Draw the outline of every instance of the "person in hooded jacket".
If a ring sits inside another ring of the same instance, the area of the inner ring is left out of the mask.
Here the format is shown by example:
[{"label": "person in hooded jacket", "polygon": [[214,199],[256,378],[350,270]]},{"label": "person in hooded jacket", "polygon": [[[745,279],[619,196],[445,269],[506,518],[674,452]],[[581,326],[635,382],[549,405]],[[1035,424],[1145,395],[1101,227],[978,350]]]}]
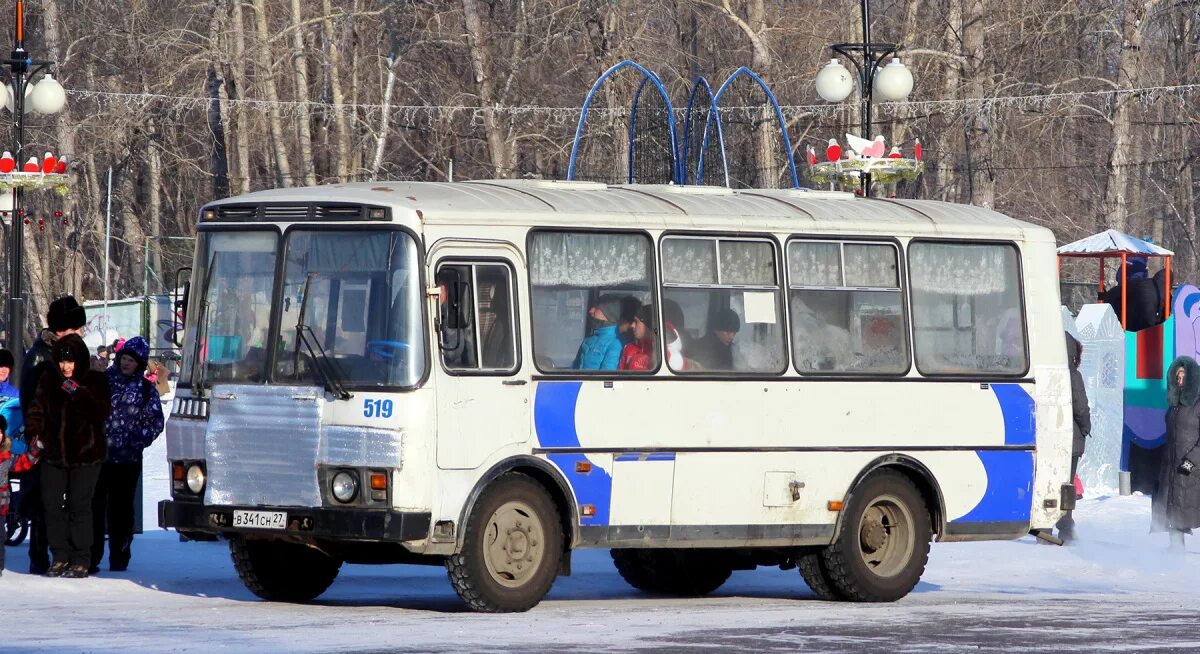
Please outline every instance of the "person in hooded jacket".
[{"label": "person in hooded jacket", "polygon": [[157,438],[164,428],[164,417],[159,393],[155,384],[144,376],[149,356],[149,344],[141,337],[133,337],[126,342],[114,362],[105,373],[111,395],[111,409],[106,424],[107,458],[102,467],[93,500],[93,534],[90,572],[96,572],[103,557],[106,529],[109,543],[109,567],[111,571],[125,571],[128,566],[134,533],[135,495],[142,471],[142,452]]},{"label": "person in hooded jacket", "polygon": [[1200,370],[1200,366],[1191,356],[1182,356],[1173,362],[1168,371],[1168,408],[1166,416],[1166,435],[1158,478],[1158,485],[1152,499],[1152,531],[1169,531],[1172,549],[1183,549],[1184,536],[1200,525],[1200,471],[1196,468],[1200,460]]},{"label": "person in hooded jacket", "polygon": [[51,355],[55,367],[43,374],[39,380],[33,403],[26,415],[26,433],[28,438],[39,438],[44,447],[39,467],[46,534],[54,561],[46,571],[46,576],[76,578],[88,577],[93,532],[92,515],[92,498],[107,451],[105,423],[110,411],[110,394],[105,374],[90,369],[90,352],[81,337],[71,334],[55,341]]},{"label": "person in hooded jacket", "polygon": [[580,345],[572,366],[576,370],[617,370],[624,345],[619,332],[619,323],[623,300],[614,296],[602,296],[589,308],[588,315],[594,326],[589,334]]},{"label": "person in hooded jacket", "polygon": [[634,371],[651,371],[657,366],[657,357],[655,351],[655,337],[653,307],[647,304],[641,306],[636,310],[632,319],[632,341],[625,345],[621,354],[618,369]]},{"label": "person in hooded jacket", "polygon": [[[1077,472],[1078,464],[1085,450],[1086,440],[1090,435],[1091,425],[1089,403],[1083,378],[1079,370],[1082,353],[1082,344],[1068,333],[1065,336],[1069,367],[1072,396],[1073,422],[1073,434],[1070,479],[1074,480]],[[1075,525],[1071,511],[1067,511],[1057,524],[1060,539],[1067,542],[1075,539]]]}]

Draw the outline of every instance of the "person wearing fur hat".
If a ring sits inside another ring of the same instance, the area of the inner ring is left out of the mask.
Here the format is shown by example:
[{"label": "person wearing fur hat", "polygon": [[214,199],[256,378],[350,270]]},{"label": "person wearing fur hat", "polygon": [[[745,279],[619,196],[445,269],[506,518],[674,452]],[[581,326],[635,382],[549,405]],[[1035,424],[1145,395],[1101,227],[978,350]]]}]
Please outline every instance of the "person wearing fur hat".
[{"label": "person wearing fur hat", "polygon": [[47,576],[80,578],[88,576],[93,532],[92,498],[107,451],[105,424],[110,411],[111,394],[104,374],[90,369],[90,351],[80,336],[69,334],[57,340],[51,350],[55,367],[41,376],[32,406],[26,414],[26,433],[28,437],[40,439],[44,447],[39,468],[47,537],[54,560],[46,572]]},{"label": "person wearing fur hat", "polygon": [[[24,355],[22,362],[19,391],[20,404],[23,414],[28,415],[34,401],[37,387],[42,376],[54,367],[51,354],[53,344],[59,339],[71,334],[81,336],[82,329],[87,321],[85,309],[71,295],[55,299],[49,306],[46,318],[47,327]],[[22,476],[21,513],[30,518],[29,569],[30,574],[44,574],[50,565],[50,556],[42,510],[40,470],[36,468]]]},{"label": "person wearing fur hat", "polygon": [[591,331],[581,344],[572,366],[576,370],[617,370],[624,344],[619,333],[619,321],[622,314],[622,299],[616,296],[606,295],[599,298],[588,310],[588,316],[594,325]]},{"label": "person wearing fur hat", "polygon": [[1184,536],[1200,525],[1200,450],[1200,366],[1191,356],[1181,356],[1173,362],[1168,371],[1166,434],[1156,490],[1152,498],[1152,531],[1169,531],[1171,549],[1183,550]]},{"label": "person wearing fur hat", "polygon": [[144,377],[149,355],[149,344],[141,337],[133,337],[126,341],[118,354],[116,361],[105,373],[110,391],[110,411],[106,424],[107,458],[102,467],[93,502],[93,534],[90,572],[96,572],[103,557],[106,530],[109,544],[109,567],[111,571],[123,571],[127,569],[131,556],[131,546],[133,541],[136,488],[142,472],[142,453],[164,429],[164,417],[159,393],[154,383]]},{"label": "person wearing fur hat", "polygon": [[734,371],[733,351],[732,346],[737,334],[740,330],[741,322],[739,316],[734,310],[726,308],[716,312],[708,326],[708,334],[694,343],[691,352],[687,354],[699,364],[702,369],[717,371]]}]

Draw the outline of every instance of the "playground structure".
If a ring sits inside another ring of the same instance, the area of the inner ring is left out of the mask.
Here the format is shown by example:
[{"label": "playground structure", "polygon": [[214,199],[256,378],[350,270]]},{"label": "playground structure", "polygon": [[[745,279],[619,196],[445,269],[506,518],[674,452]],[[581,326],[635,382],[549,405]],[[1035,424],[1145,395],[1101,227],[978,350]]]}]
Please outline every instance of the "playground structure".
[{"label": "playground structure", "polygon": [[[1170,270],[1172,251],[1112,229],[1059,247],[1060,269],[1063,259],[1095,259],[1098,263],[1097,295],[1109,301],[1084,306],[1072,325],[1065,326],[1084,344],[1083,371],[1092,408],[1093,432],[1080,468],[1085,479],[1108,487],[1111,477],[1101,471],[1111,469],[1111,457],[1119,453],[1119,486],[1121,493],[1155,491],[1160,452],[1165,436],[1166,388],[1165,372],[1176,356],[1197,353],[1197,339],[1190,314],[1200,314],[1200,290],[1188,285],[1176,290],[1172,302]],[[1160,311],[1150,318],[1136,315],[1147,303],[1137,296],[1154,292],[1153,303]],[[1119,260],[1116,287],[1106,288],[1106,261]],[[1160,273],[1152,280],[1142,264],[1156,260],[1162,263]],[[1123,392],[1115,396],[1111,391],[1117,384]],[[1120,416],[1118,437],[1116,416]]]}]

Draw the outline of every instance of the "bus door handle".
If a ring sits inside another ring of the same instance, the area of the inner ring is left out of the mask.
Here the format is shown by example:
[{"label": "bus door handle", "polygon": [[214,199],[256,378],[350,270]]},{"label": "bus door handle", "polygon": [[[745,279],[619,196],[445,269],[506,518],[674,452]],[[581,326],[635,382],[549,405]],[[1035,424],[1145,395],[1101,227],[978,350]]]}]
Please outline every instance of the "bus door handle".
[{"label": "bus door handle", "polygon": [[218,394],[214,394],[214,399],[225,400],[236,400],[238,396],[234,393],[230,392],[228,393]]},{"label": "bus door handle", "polygon": [[296,401],[314,401],[318,399],[316,395],[310,394],[295,394],[290,397]]},{"label": "bus door handle", "polygon": [[502,381],[502,384],[508,386],[522,386],[528,384],[527,380],[521,379],[510,379]]}]

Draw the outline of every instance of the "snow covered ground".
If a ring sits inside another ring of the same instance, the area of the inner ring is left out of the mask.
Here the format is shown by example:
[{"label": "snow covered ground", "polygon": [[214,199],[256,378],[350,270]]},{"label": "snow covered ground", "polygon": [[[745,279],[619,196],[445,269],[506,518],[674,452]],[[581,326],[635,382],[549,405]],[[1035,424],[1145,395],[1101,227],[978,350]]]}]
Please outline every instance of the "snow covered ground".
[{"label": "snow covered ground", "polygon": [[547,600],[527,614],[479,615],[464,612],[440,567],[347,565],[327,593],[311,605],[272,604],[257,600],[239,583],[224,543],[179,543],[175,534],[150,527],[137,539],[131,570],[80,580],[50,579],[25,575],[26,547],[9,548],[8,570],[0,580],[5,606],[0,631],[0,651],[439,651],[700,651],[1011,651],[1052,645],[1052,651],[1200,651],[1200,542],[1189,542],[1187,553],[1167,553],[1165,534],[1148,534],[1150,499],[1137,496],[1085,499],[1076,513],[1081,542],[1064,548],[1036,544],[1031,537],[1013,542],[935,544],[923,581],[911,596],[889,606],[816,602],[796,571],[772,569],[736,573],[713,597],[687,600],[646,596],[628,587],[615,572],[606,551],[577,551],[573,576],[559,579]]}]

